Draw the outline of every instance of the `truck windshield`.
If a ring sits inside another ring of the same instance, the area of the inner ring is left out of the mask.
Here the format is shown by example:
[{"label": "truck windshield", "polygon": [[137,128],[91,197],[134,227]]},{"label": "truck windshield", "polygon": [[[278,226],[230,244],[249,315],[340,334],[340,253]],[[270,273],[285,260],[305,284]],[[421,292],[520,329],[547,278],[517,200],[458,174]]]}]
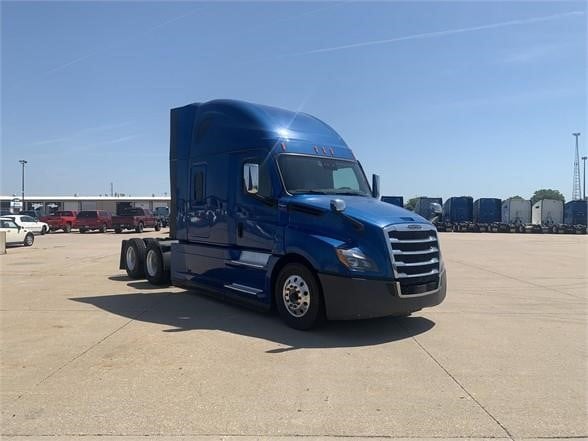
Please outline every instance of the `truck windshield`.
[{"label": "truck windshield", "polygon": [[370,190],[362,170],[357,162],[337,159],[283,154],[278,159],[279,166],[284,182],[287,191],[292,194],[301,194],[305,193],[318,194],[335,194],[369,196]]}]

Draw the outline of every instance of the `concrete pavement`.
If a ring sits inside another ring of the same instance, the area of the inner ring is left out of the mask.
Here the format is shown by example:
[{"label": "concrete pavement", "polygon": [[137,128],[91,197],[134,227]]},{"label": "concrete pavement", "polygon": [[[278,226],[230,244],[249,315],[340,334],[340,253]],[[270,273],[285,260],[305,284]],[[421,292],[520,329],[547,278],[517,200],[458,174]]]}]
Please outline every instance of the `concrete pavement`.
[{"label": "concrete pavement", "polygon": [[159,439],[279,439],[420,438],[517,439],[587,437],[587,236],[480,234],[440,234],[449,277],[448,296],[444,304],[403,319],[391,318],[357,322],[332,322],[313,332],[290,330],[274,316],[223,303],[197,293],[172,288],[156,289],[142,281],[132,281],[117,269],[121,235],[108,234],[55,234],[37,238],[34,248],[12,248],[1,258],[1,377],[2,431],[4,437],[48,435],[73,439],[153,436]]}]

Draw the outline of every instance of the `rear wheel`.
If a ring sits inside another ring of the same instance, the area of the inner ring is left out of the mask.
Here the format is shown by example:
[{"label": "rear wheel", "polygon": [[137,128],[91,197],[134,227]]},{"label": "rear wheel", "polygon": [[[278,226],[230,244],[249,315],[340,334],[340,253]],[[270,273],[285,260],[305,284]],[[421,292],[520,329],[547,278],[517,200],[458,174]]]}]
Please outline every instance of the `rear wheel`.
[{"label": "rear wheel", "polygon": [[144,230],[144,225],[141,221],[137,226],[135,230],[138,233],[142,233]]},{"label": "rear wheel", "polygon": [[277,309],[283,321],[290,326],[296,329],[305,330],[312,328],[321,322],[324,317],[324,311],[321,291],[318,281],[313,273],[304,265],[297,263],[290,263],[285,266],[278,275],[274,289],[275,300]]},{"label": "rear wheel", "polygon": [[41,230],[41,235],[45,235],[48,231],[47,227],[45,226],[43,226]]},{"label": "rear wheel", "polygon": [[106,233],[107,231],[107,226],[106,224],[102,224],[101,229],[100,227],[100,232],[102,233]]},{"label": "rear wheel", "polygon": [[156,241],[148,242],[147,253],[146,251],[144,270],[147,280],[154,285],[170,285],[169,256],[162,252],[161,248]]},{"label": "rear wheel", "polygon": [[70,233],[72,229],[72,225],[69,223],[67,223],[63,229],[64,232],[66,233]]},{"label": "rear wheel", "polygon": [[87,230],[83,228],[81,228],[80,227],[79,232],[82,234],[86,233]]},{"label": "rear wheel", "polygon": [[116,234],[120,234],[122,233],[122,229],[118,228],[115,228],[114,230]]},{"label": "rear wheel", "polygon": [[124,262],[126,271],[129,277],[135,279],[144,278],[144,267],[143,269],[146,251],[145,243],[141,239],[133,238],[128,241],[125,251]]},{"label": "rear wheel", "polygon": [[161,229],[161,225],[159,221],[157,221],[154,227],[155,231],[160,231]]},{"label": "rear wheel", "polygon": [[24,242],[23,240],[23,245],[29,247],[27,246],[32,246],[34,242],[34,236],[32,233],[28,233],[25,237]]}]

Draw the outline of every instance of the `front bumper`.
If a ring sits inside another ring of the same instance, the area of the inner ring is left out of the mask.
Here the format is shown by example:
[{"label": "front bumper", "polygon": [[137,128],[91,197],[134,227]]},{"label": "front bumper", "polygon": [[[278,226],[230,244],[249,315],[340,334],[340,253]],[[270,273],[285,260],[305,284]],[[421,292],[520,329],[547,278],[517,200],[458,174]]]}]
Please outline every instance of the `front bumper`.
[{"label": "front bumper", "polygon": [[387,280],[379,280],[352,278],[323,274],[318,274],[322,287],[327,317],[331,320],[348,320],[381,317],[404,314],[440,304],[446,296],[446,273],[444,270],[440,277],[438,288],[425,295],[400,296],[395,282]]}]

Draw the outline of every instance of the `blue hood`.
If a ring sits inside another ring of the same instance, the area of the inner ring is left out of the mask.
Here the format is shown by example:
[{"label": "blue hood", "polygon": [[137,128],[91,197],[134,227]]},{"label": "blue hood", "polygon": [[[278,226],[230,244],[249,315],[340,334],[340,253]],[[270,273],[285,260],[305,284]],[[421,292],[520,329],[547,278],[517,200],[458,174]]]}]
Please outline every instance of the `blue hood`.
[{"label": "blue hood", "polygon": [[330,210],[330,201],[333,199],[341,199],[345,201],[346,207],[344,213],[356,219],[382,228],[389,225],[394,224],[411,222],[431,224],[429,221],[413,212],[397,206],[369,197],[337,195],[296,195],[288,198],[288,202],[307,206],[327,211]]}]

